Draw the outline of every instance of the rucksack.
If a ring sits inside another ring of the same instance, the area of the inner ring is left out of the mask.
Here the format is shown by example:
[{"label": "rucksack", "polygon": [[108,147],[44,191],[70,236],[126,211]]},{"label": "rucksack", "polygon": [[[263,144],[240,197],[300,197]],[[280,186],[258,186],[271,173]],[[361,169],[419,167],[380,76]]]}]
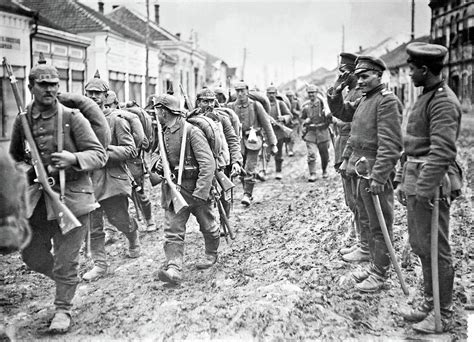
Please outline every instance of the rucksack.
[{"label": "rucksack", "polygon": [[210,118],[203,115],[196,115],[192,113],[186,120],[190,123],[198,128],[203,132],[207,140],[215,158],[217,162],[218,167],[223,167],[229,164],[230,160],[230,155],[228,147],[223,131],[222,125],[218,119],[214,120]]},{"label": "rucksack", "polygon": [[143,146],[148,146],[148,141],[146,137],[141,123],[137,115],[134,114],[129,111],[124,110],[120,109],[113,109],[112,114],[124,119],[129,123],[131,132],[137,149],[142,148],[146,148]]},{"label": "rucksack", "polygon": [[146,140],[143,142],[142,147],[144,150],[148,152],[155,149],[156,141],[157,141],[156,136],[157,133],[153,124],[153,119],[145,110],[140,107],[134,101],[127,104],[125,109],[130,112],[138,116],[142,126]]}]

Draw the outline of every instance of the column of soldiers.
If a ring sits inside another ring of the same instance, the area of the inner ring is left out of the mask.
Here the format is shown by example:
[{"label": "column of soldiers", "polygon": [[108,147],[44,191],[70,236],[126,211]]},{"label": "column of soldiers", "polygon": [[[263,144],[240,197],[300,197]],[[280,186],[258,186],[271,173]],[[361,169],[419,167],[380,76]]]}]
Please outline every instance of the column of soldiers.
[{"label": "column of soldiers", "polygon": [[[221,234],[214,210],[216,195],[215,171],[224,171],[229,176],[240,175],[243,186],[242,204],[247,207],[252,203],[260,151],[265,140],[275,158],[276,179],[281,179],[284,139],[280,131],[285,124],[301,131],[307,148],[309,182],[316,182],[316,153],[321,157],[322,178],[326,178],[329,160],[330,122],[335,118],[339,134],[335,146],[335,166],[341,174],[346,203],[354,215],[359,242],[342,252],[344,261],[352,262],[369,261],[367,266],[352,273],[358,291],[372,293],[383,289],[391,263],[372,195],[379,198],[384,221],[391,237],[394,211],[394,189],[400,202],[407,206],[408,229],[411,246],[422,262],[424,299],[420,305],[402,314],[405,319],[418,322],[412,328],[423,333],[435,332],[435,324],[429,242],[431,217],[435,200],[439,205],[439,285],[443,331],[450,329],[454,274],[449,239],[449,203],[459,192],[460,186],[455,159],[461,114],[459,101],[442,79],[441,72],[446,51],[443,46],[414,42],[407,46],[408,60],[414,85],[424,89],[409,115],[406,132],[402,133],[402,106],[398,98],[383,85],[381,77],[387,66],[378,58],[341,53],[340,77],[326,95],[331,113],[326,113],[316,86],[310,85],[306,89],[309,100],[301,109],[294,94],[288,92],[291,108],[276,98],[276,87],[266,89],[270,105],[268,114],[261,103],[249,98],[249,86],[244,81],[235,83],[236,100],[232,102],[223,89],[204,89],[197,95],[197,108],[188,115],[180,108],[180,101],[173,94],[154,95],[150,104],[162,133],[162,145],[152,153],[151,171],[161,180],[161,204],[165,212],[164,233],[164,262],[157,275],[161,281],[176,285],[182,281],[186,228],[190,214],[195,215],[204,239],[204,253],[195,266],[199,269],[211,268],[217,261]],[[72,302],[78,282],[79,251],[85,240],[92,253],[94,267],[82,276],[85,281],[94,281],[107,274],[108,266],[105,249],[104,216],[128,239],[127,257],[140,257],[138,222],[129,214],[129,198],[132,192],[132,180],[127,165],[135,159],[139,151],[130,124],[114,105],[108,84],[97,75],[85,87],[86,94],[100,109],[107,142],[100,142],[86,111],[65,107],[57,99],[59,76],[55,67],[41,64],[31,69],[28,86],[35,99],[27,107],[27,118],[42,160],[57,192],[64,192],[64,200],[81,225],[64,235],[61,231],[57,214],[39,186],[29,199],[31,211],[28,216],[33,233],[32,241],[21,253],[30,268],[51,278],[56,284],[55,306],[56,311],[50,326],[52,332],[65,333],[70,327]],[[228,161],[220,164],[205,132],[187,121],[195,116],[209,119],[223,128],[223,137],[230,152]],[[21,123],[17,117],[13,129],[10,152],[17,162],[32,164]],[[177,212],[172,189],[176,182],[187,206]],[[399,159],[404,163],[396,178],[395,169]],[[35,172],[29,171],[30,185],[35,185]],[[171,185],[164,172],[169,169],[172,175]],[[230,207],[228,202],[224,210],[229,217]],[[290,142],[289,155],[295,153]]]}]

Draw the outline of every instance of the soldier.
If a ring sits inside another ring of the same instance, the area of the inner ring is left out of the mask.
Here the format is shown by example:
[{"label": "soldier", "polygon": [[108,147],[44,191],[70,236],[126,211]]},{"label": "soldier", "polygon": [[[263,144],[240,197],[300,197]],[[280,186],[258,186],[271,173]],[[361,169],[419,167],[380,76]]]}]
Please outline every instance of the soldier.
[{"label": "soldier", "polygon": [[[369,179],[360,178],[356,200],[361,225],[368,223],[369,227],[364,227],[360,229],[369,229],[370,233],[369,237],[370,265],[359,272],[354,272],[353,277],[357,283],[356,288],[362,292],[375,292],[382,287],[387,277],[387,272],[390,266],[390,260],[388,251],[374,205],[372,194],[379,197],[383,214],[390,236],[392,236],[393,212],[393,189],[392,182],[395,166],[401,154],[401,131],[402,105],[396,96],[385,88],[381,81],[382,74],[386,67],[384,62],[380,59],[369,56],[359,56],[357,59],[355,73],[357,77],[358,86],[364,95],[354,109],[346,102],[348,110],[355,110],[352,123],[350,136],[343,154],[343,162],[340,167],[342,174],[353,176],[356,172],[355,163],[365,156],[369,163]],[[333,101],[339,101],[339,107],[344,105],[342,95],[338,93]]]},{"label": "soldier", "polygon": [[[161,281],[173,284],[181,283],[184,252],[184,244],[187,222],[191,213],[196,217],[203,235],[205,244],[205,257],[196,263],[197,269],[207,269],[216,263],[220,238],[220,232],[213,213],[213,197],[211,193],[212,184],[216,167],[216,162],[206,137],[199,128],[186,122],[181,113],[178,99],[170,95],[161,95],[156,99],[155,108],[158,118],[163,126],[163,135],[166,153],[170,168],[177,177],[184,129],[186,129],[186,166],[183,170],[183,177],[180,191],[189,206],[177,215],[174,211],[169,187],[163,182],[161,203],[165,211],[165,220],[166,224],[164,230],[165,236],[164,249],[166,260],[165,265],[158,271],[158,276]],[[152,169],[162,173],[161,160],[157,149],[152,156]]]},{"label": "soldier", "polygon": [[[259,152],[262,146],[262,134],[265,134],[272,153],[275,154],[278,152],[276,137],[268,117],[260,102],[249,99],[249,87],[244,81],[236,83],[235,88],[237,96],[236,101],[229,104],[229,107],[235,111],[242,125],[242,132],[241,149],[244,160],[245,175],[243,179],[244,193],[241,203],[246,206],[250,205],[253,199],[252,195],[256,180],[256,168],[258,161]],[[253,139],[248,139],[251,133]]]},{"label": "soldier", "polygon": [[223,88],[219,87],[214,89],[214,92],[216,96],[216,102],[215,108],[219,108],[218,109],[223,111],[228,115],[229,119],[231,122],[235,132],[238,138],[240,144],[241,134],[241,124],[239,118],[235,112],[231,109],[225,106],[228,101],[227,100],[227,96]]},{"label": "soldier", "polygon": [[[71,314],[72,302],[78,282],[79,252],[89,227],[89,213],[98,207],[93,191],[93,185],[87,172],[104,166],[107,158],[106,153],[87,120],[79,111],[62,106],[57,100],[59,85],[58,71],[51,65],[40,64],[31,69],[28,87],[33,96],[34,100],[27,108],[28,121],[42,161],[51,179],[56,180],[53,189],[57,192],[64,192],[65,203],[80,222],[80,226],[63,235],[58,225],[56,214],[53,210],[51,201],[34,181],[36,175],[33,169],[28,174],[30,193],[28,206],[31,210],[29,221],[33,234],[31,242],[22,252],[23,260],[30,268],[51,278],[56,283],[55,305],[56,311],[49,328],[50,332],[63,333],[68,331],[71,323]],[[10,152],[15,161],[31,164],[31,158],[25,142],[25,137],[19,115],[13,125]],[[63,135],[58,136],[58,122],[61,118]],[[58,152],[58,144],[63,137],[63,150]],[[65,181],[58,175],[65,170]],[[54,244],[54,253],[50,252]]]},{"label": "soldier", "polygon": [[407,45],[408,60],[411,79],[416,87],[423,87],[423,91],[413,106],[409,114],[404,139],[404,151],[406,155],[406,161],[403,167],[402,183],[397,188],[397,196],[400,202],[407,207],[407,215],[409,238],[413,251],[420,257],[423,275],[424,299],[422,303],[408,312],[401,313],[406,320],[420,322],[412,326],[414,330],[424,333],[435,333],[435,322],[433,306],[432,272],[430,242],[431,230],[431,220],[436,190],[440,188],[438,226],[439,293],[441,312],[442,331],[447,331],[451,328],[453,313],[453,293],[454,271],[451,250],[449,242],[449,221],[450,201],[459,195],[462,181],[456,159],[456,141],[459,135],[461,118],[461,106],[455,94],[445,83],[441,73],[447,50],[444,46],[417,42]]},{"label": "soldier", "polygon": [[[329,88],[327,94],[328,104],[332,114],[335,119],[337,128],[339,133],[335,141],[335,162],[334,167],[338,170],[342,162],[342,155],[349,137],[351,128],[351,122],[353,118],[354,110],[346,110],[346,106],[340,106],[337,100],[344,90],[349,89],[343,98],[345,103],[350,107],[354,103],[361,98],[362,94],[357,87],[357,78],[354,73],[356,59],[357,55],[344,52],[340,54],[341,60],[339,68],[340,74],[333,87]],[[356,262],[369,261],[369,247],[368,245],[369,233],[368,229],[361,230],[362,227],[368,228],[368,221],[361,225],[359,215],[356,204],[357,182],[357,177],[347,177],[342,177],[343,188],[346,204],[354,215],[354,221],[358,235],[359,241],[350,247],[341,248],[340,252],[344,261],[351,262]]]},{"label": "soldier", "polygon": [[289,108],[292,114],[293,118],[291,124],[293,131],[290,137],[287,141],[288,152],[288,156],[291,157],[294,155],[294,145],[301,133],[301,105],[296,95],[293,91],[289,90],[286,93],[286,95],[289,100],[291,104],[291,108]]},{"label": "soldier", "polygon": [[283,145],[288,137],[283,131],[284,130],[275,123],[279,123],[287,126],[290,125],[293,118],[293,116],[284,101],[279,100],[276,98],[277,94],[277,88],[273,86],[267,87],[267,96],[269,100],[270,106],[269,114],[271,118],[275,121],[272,125],[275,134],[277,139],[277,145],[278,151],[275,155],[275,170],[276,172],[275,179],[280,180],[283,178],[281,173],[282,169],[283,157]]},{"label": "soldier", "polygon": [[[224,162],[225,165],[219,165],[227,176],[234,175],[240,175],[243,162],[242,155],[240,149],[240,142],[230,121],[227,115],[217,111],[214,109],[216,98],[215,93],[206,87],[197,94],[197,102],[198,110],[195,112],[199,115],[203,115],[214,120],[219,123],[222,127],[229,154],[229,160]],[[223,198],[221,198],[227,217],[229,217],[231,205],[231,203]],[[190,113],[187,117],[191,117],[194,113]]]},{"label": "soldier", "polygon": [[126,171],[126,161],[137,156],[137,149],[127,121],[109,109],[104,108],[109,88],[108,84],[102,80],[97,72],[93,79],[88,82],[85,88],[87,96],[96,102],[103,111],[112,133],[112,140],[107,149],[108,159],[106,166],[92,173],[95,195],[101,206],[91,214],[92,223],[90,245],[94,267],[83,275],[84,281],[94,281],[106,274],[108,269],[107,257],[105,250],[104,213],[107,217],[109,222],[126,235],[129,242],[128,257],[137,258],[140,254],[140,248],[138,230],[138,223],[129,214],[129,204],[128,199],[131,195],[132,188],[130,179]]},{"label": "soldier", "polygon": [[307,157],[308,167],[310,175],[308,179],[309,182],[316,182],[316,155],[318,150],[321,160],[322,174],[323,178],[327,178],[327,166],[329,162],[329,145],[330,137],[328,127],[328,119],[325,114],[322,101],[316,97],[317,87],[313,85],[308,85],[307,90],[309,101],[303,105],[303,107],[301,119],[303,123],[303,138],[306,143],[307,149]]}]

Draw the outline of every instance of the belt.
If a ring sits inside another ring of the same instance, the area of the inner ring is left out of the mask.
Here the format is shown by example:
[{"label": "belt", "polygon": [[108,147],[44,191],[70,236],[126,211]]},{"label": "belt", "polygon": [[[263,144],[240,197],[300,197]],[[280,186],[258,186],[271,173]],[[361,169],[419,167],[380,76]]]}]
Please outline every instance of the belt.
[{"label": "belt", "polygon": [[427,162],[428,160],[428,156],[426,155],[422,156],[407,156],[407,162],[417,163],[421,163],[422,164]]}]

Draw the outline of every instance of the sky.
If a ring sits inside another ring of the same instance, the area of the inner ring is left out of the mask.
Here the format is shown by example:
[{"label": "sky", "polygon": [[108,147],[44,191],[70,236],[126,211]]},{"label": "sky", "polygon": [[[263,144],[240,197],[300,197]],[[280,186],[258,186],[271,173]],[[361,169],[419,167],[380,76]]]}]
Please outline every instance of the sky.
[{"label": "sky", "polygon": [[[150,0],[150,20],[154,18],[154,3],[160,4],[160,25],[172,33],[180,32],[182,39],[188,39],[192,31],[197,33],[199,47],[224,60],[229,66],[242,68],[245,49],[245,58],[244,78],[248,83],[262,85],[271,82],[278,84],[322,67],[329,69],[336,67],[339,53],[343,47],[343,30],[344,32],[344,51],[357,52],[360,46],[364,48],[372,46],[387,38],[402,35],[409,37],[411,29],[411,0],[258,0],[254,1],[244,0],[237,1],[223,0]],[[431,12],[427,0],[415,0],[415,37],[429,34]],[[104,0],[106,13],[110,10],[112,5],[124,5],[145,15],[147,10],[145,0]],[[80,0],[93,8],[97,8],[97,0]]]}]

